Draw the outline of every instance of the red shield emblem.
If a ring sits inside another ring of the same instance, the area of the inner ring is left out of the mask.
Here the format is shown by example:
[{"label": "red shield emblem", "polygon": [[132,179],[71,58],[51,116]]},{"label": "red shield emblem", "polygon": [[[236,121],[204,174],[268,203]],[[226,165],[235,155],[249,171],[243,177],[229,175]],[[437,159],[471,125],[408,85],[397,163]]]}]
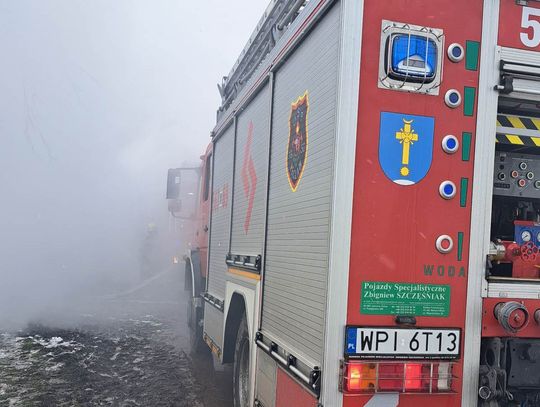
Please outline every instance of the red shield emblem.
[{"label": "red shield emblem", "polygon": [[306,91],[303,96],[299,97],[296,102],[292,103],[289,124],[289,134],[287,154],[287,163],[286,161],[288,181],[293,192],[296,190],[303,174],[307,160],[308,142],[308,125],[307,118],[309,105],[308,104],[308,92]]}]

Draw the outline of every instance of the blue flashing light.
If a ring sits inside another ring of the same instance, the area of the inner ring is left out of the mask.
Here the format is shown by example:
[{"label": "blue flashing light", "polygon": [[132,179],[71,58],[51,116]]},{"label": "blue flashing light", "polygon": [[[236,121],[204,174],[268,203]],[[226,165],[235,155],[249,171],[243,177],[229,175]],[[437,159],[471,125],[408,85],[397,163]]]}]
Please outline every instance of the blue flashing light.
[{"label": "blue flashing light", "polygon": [[441,183],[439,187],[439,193],[441,197],[447,200],[449,200],[453,198],[456,194],[456,188],[455,184],[451,181],[450,180],[446,180]]},{"label": "blue flashing light", "polygon": [[434,41],[426,36],[418,35],[396,34],[391,37],[390,63],[392,74],[400,79],[410,78],[412,81],[417,80],[429,82],[434,79],[437,71],[437,47]]},{"label": "blue flashing light", "polygon": [[456,148],[457,144],[455,139],[453,138],[448,138],[446,141],[446,145],[448,149],[453,150]]},{"label": "blue flashing light", "polygon": [[456,46],[454,47],[453,47],[451,51],[452,55],[456,58],[460,58],[462,55],[462,51],[460,47]]},{"label": "blue flashing light", "polygon": [[447,135],[443,138],[442,143],[442,148],[444,152],[448,154],[452,154],[454,153],[458,150],[459,146],[459,142],[455,136],[451,135]]},{"label": "blue flashing light", "polygon": [[453,92],[449,95],[449,101],[453,104],[455,104],[459,102],[459,95],[457,93]]}]

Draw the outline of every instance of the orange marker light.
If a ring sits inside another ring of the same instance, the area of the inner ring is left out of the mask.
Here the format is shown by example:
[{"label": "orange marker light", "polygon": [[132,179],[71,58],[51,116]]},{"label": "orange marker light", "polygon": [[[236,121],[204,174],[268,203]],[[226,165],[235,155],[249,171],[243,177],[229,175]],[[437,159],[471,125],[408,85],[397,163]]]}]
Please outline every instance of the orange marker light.
[{"label": "orange marker light", "polygon": [[367,392],[375,390],[376,382],[376,364],[349,364],[347,368],[347,373],[345,383],[346,390],[352,392]]}]

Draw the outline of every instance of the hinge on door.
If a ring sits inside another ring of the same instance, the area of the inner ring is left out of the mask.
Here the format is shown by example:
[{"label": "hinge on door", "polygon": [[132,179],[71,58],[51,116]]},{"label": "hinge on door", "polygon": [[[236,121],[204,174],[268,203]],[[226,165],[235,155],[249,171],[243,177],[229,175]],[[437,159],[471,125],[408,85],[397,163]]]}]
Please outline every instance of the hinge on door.
[{"label": "hinge on door", "polygon": [[495,90],[499,91],[499,93],[504,94],[508,94],[514,91],[513,84],[513,77],[514,76],[502,74],[500,79],[500,83],[499,84],[495,86]]},{"label": "hinge on door", "polygon": [[540,1],[540,0],[516,0],[516,5],[525,6],[527,6],[530,1],[536,1],[536,2]]},{"label": "hinge on door", "polygon": [[205,301],[216,308],[222,312],[224,311],[224,301],[217,298],[207,292],[204,292],[201,296],[204,301]]},{"label": "hinge on door", "polygon": [[276,343],[270,340],[265,343],[265,339],[266,339],[261,331],[256,333],[255,342],[259,349],[260,349],[275,360],[281,367],[291,374],[310,390],[318,399],[320,396],[322,374],[321,370],[318,366],[310,367],[301,362],[293,355]]},{"label": "hinge on door", "polygon": [[228,253],[226,256],[226,264],[231,267],[236,267],[257,273],[260,273],[261,269],[261,259],[262,259],[261,255],[254,256],[252,255],[243,255]]}]

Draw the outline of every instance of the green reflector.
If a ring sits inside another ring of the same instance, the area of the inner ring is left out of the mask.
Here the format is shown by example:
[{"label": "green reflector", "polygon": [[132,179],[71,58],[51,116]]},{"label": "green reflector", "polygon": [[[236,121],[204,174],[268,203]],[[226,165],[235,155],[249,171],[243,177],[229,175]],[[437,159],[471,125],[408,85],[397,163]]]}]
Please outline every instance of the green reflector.
[{"label": "green reflector", "polygon": [[465,66],[467,70],[475,71],[478,69],[479,51],[479,42],[475,41],[471,41],[467,40],[466,43],[466,51]]},{"label": "green reflector", "polygon": [[464,233],[462,232],[458,232],[458,250],[457,255],[458,261],[461,261],[463,256],[463,245]]},{"label": "green reflector", "polygon": [[466,178],[461,178],[460,198],[460,206],[462,207],[466,207],[467,200],[468,186],[468,179]]},{"label": "green reflector", "polygon": [[467,116],[473,116],[474,112],[475,101],[475,97],[476,89],[472,87],[465,87],[464,92],[464,115]]},{"label": "green reflector", "polygon": [[469,132],[463,132],[462,135],[462,160],[465,161],[469,161],[470,157],[471,143],[472,134]]}]

